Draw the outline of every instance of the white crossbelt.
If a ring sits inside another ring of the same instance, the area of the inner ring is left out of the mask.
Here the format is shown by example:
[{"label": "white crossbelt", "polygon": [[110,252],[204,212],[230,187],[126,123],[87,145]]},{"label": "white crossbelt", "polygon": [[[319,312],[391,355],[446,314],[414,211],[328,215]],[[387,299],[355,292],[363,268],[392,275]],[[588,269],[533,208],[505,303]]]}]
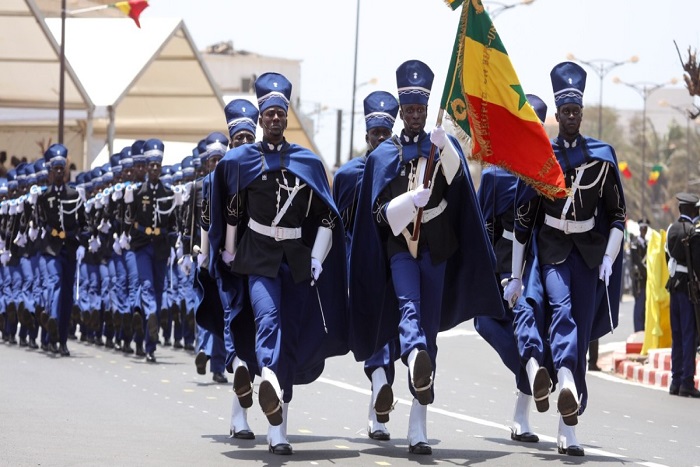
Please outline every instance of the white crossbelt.
[{"label": "white crossbelt", "polygon": [[514,240],[514,234],[512,231],[504,230],[503,229],[502,238],[512,241]]},{"label": "white crossbelt", "polygon": [[425,224],[439,215],[446,209],[448,202],[443,198],[440,203],[435,207],[423,211],[421,223]]},{"label": "white crossbelt", "polygon": [[566,234],[577,233],[581,233],[589,231],[595,226],[595,219],[591,218],[583,221],[565,220],[559,219],[545,213],[545,218],[544,220],[545,224],[564,232]]},{"label": "white crossbelt", "polygon": [[302,231],[301,227],[293,228],[274,226],[267,226],[260,223],[251,218],[248,223],[250,229],[260,234],[273,238],[277,241],[295,239],[299,239],[302,235]]}]

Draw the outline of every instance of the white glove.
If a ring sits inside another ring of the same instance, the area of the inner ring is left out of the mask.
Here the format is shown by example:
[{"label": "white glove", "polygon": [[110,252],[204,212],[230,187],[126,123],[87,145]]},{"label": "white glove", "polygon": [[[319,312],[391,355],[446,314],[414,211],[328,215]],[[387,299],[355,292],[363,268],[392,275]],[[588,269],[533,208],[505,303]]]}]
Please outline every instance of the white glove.
[{"label": "white glove", "polygon": [[109,220],[105,219],[102,219],[102,220],[99,226],[98,225],[98,230],[103,233],[109,233],[110,227],[111,229],[111,224]]},{"label": "white glove", "polygon": [[197,256],[197,263],[199,268],[207,268],[208,266],[208,255],[201,253],[200,252]]},{"label": "white glove", "polygon": [[130,237],[125,234],[127,233],[122,233],[119,239],[119,243],[122,250],[130,250]]},{"label": "white glove", "polygon": [[8,213],[8,209],[9,205],[10,204],[5,201],[4,200],[1,204],[0,202],[0,214],[2,214],[4,215]]},{"label": "white glove", "polygon": [[317,281],[323,269],[321,262],[317,259],[312,257],[311,260],[311,275],[314,281]]},{"label": "white glove", "polygon": [[38,197],[38,194],[32,191],[29,196],[28,200],[31,205],[35,205],[37,201]]},{"label": "white glove", "polygon": [[111,197],[113,202],[114,200],[115,202],[122,198],[123,195],[122,190],[117,190],[115,189],[112,193]]},{"label": "white glove", "polygon": [[113,243],[112,247],[114,251],[117,255],[121,255],[122,253],[122,249],[118,238],[115,238]]},{"label": "white glove", "polygon": [[14,240],[13,241],[17,246],[21,247],[25,247],[27,242],[27,240],[26,235],[22,233],[18,233]]},{"label": "white glove", "polygon": [[38,238],[39,230],[33,226],[33,223],[30,223],[30,226],[28,230],[28,236],[31,241],[35,241]]},{"label": "white glove", "polygon": [[98,251],[100,246],[101,246],[101,243],[98,237],[92,236],[89,240],[88,244],[88,248],[90,252],[94,253]]},{"label": "white glove", "polygon": [[16,206],[16,213],[22,213],[24,210],[24,202],[18,202]]},{"label": "white glove", "polygon": [[184,255],[179,261],[178,263],[181,270],[185,275],[189,276],[189,275],[191,271],[193,262],[192,263],[191,255]]},{"label": "white glove", "polygon": [[76,253],[76,259],[78,263],[82,262],[83,259],[85,255],[85,247],[81,245],[80,245],[77,250]]},{"label": "white glove", "polygon": [[130,185],[126,187],[124,195],[124,199],[125,203],[130,203],[134,201],[134,196],[133,192],[134,190],[133,185]]},{"label": "white glove", "polygon": [[181,236],[178,236],[178,238],[176,242],[175,247],[176,256],[178,260],[182,258],[184,254],[182,241],[181,240]]},{"label": "white glove", "polygon": [[430,140],[438,149],[442,150],[446,145],[448,140],[446,132],[442,126],[437,126],[431,131],[430,136]]},{"label": "white glove", "polygon": [[11,256],[10,252],[5,250],[0,255],[0,262],[4,267],[9,261]]},{"label": "white glove", "polygon": [[183,186],[182,195],[182,199],[183,203],[184,203],[188,202],[192,191],[191,187],[193,182],[188,182]]},{"label": "white glove", "polygon": [[612,265],[613,263],[611,257],[606,254],[603,258],[601,265],[599,267],[599,279],[604,281],[606,286],[610,285],[609,284],[609,279],[612,273]]},{"label": "white glove", "polygon": [[522,294],[523,289],[521,279],[517,278],[511,278],[510,280],[506,279],[507,283],[504,287],[504,291],[503,296],[504,299],[512,309],[518,299]]},{"label": "white glove", "polygon": [[0,238],[0,252],[4,251],[6,246],[6,244],[4,240]]},{"label": "white glove", "polygon": [[176,206],[181,206],[183,203],[183,199],[181,190],[176,190],[178,191],[174,191],[174,202]]},{"label": "white glove", "polygon": [[418,208],[422,208],[428,203],[430,195],[430,188],[425,188],[421,185],[412,191],[412,198],[414,205]]},{"label": "white glove", "polygon": [[223,262],[227,265],[231,264],[235,257],[235,253],[233,254],[228,251],[224,249],[221,254]]}]

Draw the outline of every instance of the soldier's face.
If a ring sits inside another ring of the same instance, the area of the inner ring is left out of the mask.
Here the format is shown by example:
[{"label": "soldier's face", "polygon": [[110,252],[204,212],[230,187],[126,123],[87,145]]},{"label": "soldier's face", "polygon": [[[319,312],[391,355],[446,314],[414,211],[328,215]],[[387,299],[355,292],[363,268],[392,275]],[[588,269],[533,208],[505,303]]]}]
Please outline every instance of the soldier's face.
[{"label": "soldier's face", "polygon": [[287,112],[280,107],[270,107],[263,112],[260,117],[259,122],[267,139],[276,142],[281,140],[287,125]]},{"label": "soldier's face", "polygon": [[560,106],[555,114],[555,118],[559,124],[559,131],[562,136],[576,136],[579,132],[583,114],[581,106],[573,103],[569,103]]},{"label": "soldier's face", "polygon": [[238,147],[244,144],[255,143],[255,135],[248,131],[243,130],[234,134],[229,147],[233,148]]},{"label": "soldier's face", "polygon": [[61,185],[64,183],[65,171],[65,165],[55,164],[50,167],[49,172],[49,178],[50,182],[54,185]]},{"label": "soldier's face", "polygon": [[390,128],[384,127],[375,127],[368,131],[365,138],[370,150],[374,150],[377,146],[387,139],[391,138],[392,131]]},{"label": "soldier's face", "polygon": [[154,182],[158,180],[159,180],[161,172],[162,166],[160,163],[156,162],[151,162],[147,164],[148,170],[148,172],[149,180]]},{"label": "soldier's face", "polygon": [[424,129],[427,118],[427,106],[419,104],[408,104],[400,106],[400,117],[404,123],[404,130],[410,135],[416,136]]}]

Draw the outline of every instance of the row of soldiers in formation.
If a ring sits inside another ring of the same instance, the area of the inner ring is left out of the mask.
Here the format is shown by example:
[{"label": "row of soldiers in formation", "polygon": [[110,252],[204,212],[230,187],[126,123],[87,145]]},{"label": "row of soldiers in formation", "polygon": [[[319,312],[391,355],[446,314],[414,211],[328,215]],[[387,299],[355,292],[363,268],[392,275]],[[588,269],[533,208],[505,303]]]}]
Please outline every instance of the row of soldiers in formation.
[{"label": "row of soldiers in formation", "polygon": [[[257,108],[247,101],[235,101],[226,107],[232,150],[213,133],[205,143],[209,175],[173,188],[163,183],[161,162],[165,146],[158,139],[136,144],[119,157],[120,179],[112,168],[113,186],[83,197],[81,190],[62,183],[67,151],[60,145],[51,146],[44,157],[52,183],[29,203],[27,238],[39,247],[38,266],[46,293],[38,309],[48,316],[41,341],[63,353],[74,295],[76,260],[90,264],[88,255],[110,248],[107,270],[112,262],[116,278],[126,278],[127,287],[109,296],[113,333],[123,347],[144,338],[144,354],[153,363],[161,312],[167,308],[166,281],[177,263],[184,276],[197,275],[197,323],[224,344],[224,368],[233,375],[232,437],[255,437],[247,422],[255,376],[260,377],[258,401],[269,422],[267,437],[270,453],[292,454],[286,430],[294,386],[314,382],[322,372],[325,359],[352,351],[372,383],[367,434],[374,439],[390,439],[386,423],[394,407],[392,387],[397,359],[407,366],[412,400],[408,433],[409,453],[431,454],[427,433],[427,406],[434,401],[438,334],[476,316],[476,327],[513,373],[518,390],[511,439],[523,442],[538,442],[528,423],[531,401],[540,412],[548,410],[551,388],[559,384],[557,450],[568,455],[584,455],[573,430],[588,401],[585,381],[587,344],[616,326],[620,292],[621,243],[626,211],[613,148],[579,133],[586,73],[571,61],[556,65],[551,76],[561,134],[551,143],[571,196],[550,200],[501,169],[485,170],[478,195],[474,189],[460,143],[440,126],[427,133],[425,129],[433,73],[425,63],[411,59],[397,68],[398,101],[390,92],[372,93],[365,101],[368,153],[342,166],[334,176],[332,192],[323,163],[314,153],[284,139],[292,84],[279,73],[264,73],[255,81]],[[129,178],[135,154],[145,157],[146,178]],[[542,120],[547,108],[537,96],[527,96]],[[17,234],[4,228],[6,247],[13,248]],[[263,139],[253,145],[256,120],[263,130]],[[399,135],[392,135],[397,114],[404,124]]]}]

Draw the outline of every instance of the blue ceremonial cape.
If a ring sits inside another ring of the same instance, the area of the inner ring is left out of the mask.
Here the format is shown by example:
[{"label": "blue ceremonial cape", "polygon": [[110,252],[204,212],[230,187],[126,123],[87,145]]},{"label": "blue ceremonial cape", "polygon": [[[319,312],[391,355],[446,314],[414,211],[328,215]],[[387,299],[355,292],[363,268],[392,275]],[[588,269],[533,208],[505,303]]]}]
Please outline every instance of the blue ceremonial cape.
[{"label": "blue ceremonial cape", "polygon": [[[398,302],[394,290],[385,246],[390,230],[379,228],[372,211],[375,201],[380,194],[399,173],[402,164],[418,157],[418,144],[422,154],[429,154],[431,143],[425,133],[419,143],[404,146],[401,158],[392,140],[384,141],[367,157],[355,221],[350,259],[350,345],[357,361],[364,361],[393,338],[397,338],[400,315]],[[503,303],[495,274],[495,257],[484,227],[484,223],[466,163],[457,140],[449,136],[460,154],[462,170],[453,180],[448,191],[446,214],[451,219],[459,242],[459,249],[446,263],[440,331],[448,330],[477,315],[486,315],[500,318],[504,316]]]},{"label": "blue ceremonial cape", "polygon": [[[365,165],[366,161],[366,156],[352,159],[340,167],[336,172],[333,181],[333,197],[338,210],[341,214],[348,209],[352,208],[354,202],[358,197]],[[352,240],[352,225],[346,232],[348,246]]]},{"label": "blue ceremonial cape", "polygon": [[513,205],[512,201],[515,196],[517,178],[506,170],[496,166],[489,166],[484,168],[482,172],[481,181],[477,194],[484,218],[487,222],[493,218],[502,215],[506,209],[512,209]]},{"label": "blue ceremonial cape", "polygon": [[[238,357],[247,362],[255,362],[255,329],[253,312],[248,295],[247,278],[231,274],[220,260],[219,252],[223,247],[226,230],[225,208],[228,196],[243,190],[257,177],[263,173],[285,169],[308,185],[319,198],[330,208],[339,220],[333,231],[332,247],[323,264],[323,272],[313,288],[309,282],[297,283],[297,287],[308,287],[307,301],[300,303],[284,303],[284,307],[295,307],[304,320],[299,327],[304,331],[299,340],[296,356],[297,369],[293,384],[307,384],[319,377],[323,369],[325,358],[337,355],[343,355],[348,352],[346,290],[346,260],[344,232],[331,196],[325,169],[320,159],[309,150],[295,144],[285,143],[281,152],[263,152],[260,143],[243,145],[230,150],[215,168],[211,197],[211,223],[209,231],[210,251],[210,274],[221,276],[230,301],[230,315],[227,320]],[[307,245],[312,246],[318,226],[307,220],[302,226],[302,238]],[[239,239],[246,232],[248,218],[239,219],[238,230]]]}]

